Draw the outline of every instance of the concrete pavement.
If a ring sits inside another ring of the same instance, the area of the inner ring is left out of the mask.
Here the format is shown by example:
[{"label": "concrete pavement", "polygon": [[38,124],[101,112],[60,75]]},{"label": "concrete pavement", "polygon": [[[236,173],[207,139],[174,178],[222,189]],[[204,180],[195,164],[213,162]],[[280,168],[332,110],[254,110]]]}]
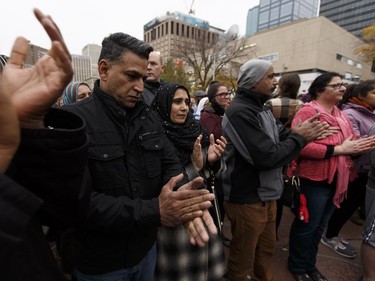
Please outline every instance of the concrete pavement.
[{"label": "concrete pavement", "polygon": [[[357,256],[353,259],[349,259],[336,254],[334,251],[320,243],[317,259],[317,267],[322,274],[324,274],[329,281],[358,281],[362,273],[360,254],[361,238],[362,226],[356,225],[349,220],[344,226],[340,234],[345,239],[357,250]],[[294,216],[288,208],[284,208],[283,217],[279,229],[279,238],[273,264],[273,268],[275,279],[275,281],[294,281],[292,274],[287,270],[288,243],[288,239],[290,227]],[[224,232],[227,237],[230,237],[230,232],[227,226],[224,224]],[[227,254],[227,249],[225,246],[225,251]]]}]

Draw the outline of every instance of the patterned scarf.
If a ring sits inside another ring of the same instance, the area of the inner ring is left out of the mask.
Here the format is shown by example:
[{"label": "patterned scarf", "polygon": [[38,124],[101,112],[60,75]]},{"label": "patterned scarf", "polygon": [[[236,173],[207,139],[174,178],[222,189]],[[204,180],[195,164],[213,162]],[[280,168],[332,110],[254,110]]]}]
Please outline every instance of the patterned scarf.
[{"label": "patterned scarf", "polygon": [[153,108],[159,115],[162,120],[163,126],[168,137],[175,147],[177,151],[179,158],[185,166],[191,163],[191,157],[195,141],[200,134],[204,134],[201,143],[202,148],[209,146],[209,136],[207,132],[194,118],[193,114],[189,111],[188,115],[184,124],[178,125],[171,122],[170,117],[171,109],[175,92],[179,89],[184,89],[188,94],[188,90],[183,85],[176,83],[166,83],[159,88],[153,104]]},{"label": "patterned scarf", "polygon": [[[352,128],[348,117],[344,114],[335,106],[330,114],[324,107],[322,107],[315,99],[308,104],[318,112],[320,113],[324,120],[328,122],[330,126],[334,126],[340,128],[340,131],[336,134],[337,138],[337,142],[331,145],[337,145],[342,144],[345,139],[349,137],[353,133]],[[333,160],[337,162],[337,177],[336,189],[335,194],[333,199],[333,203],[339,208],[341,203],[346,196],[347,189],[350,177],[352,175],[351,171],[353,168],[353,163],[350,157],[343,155],[338,155],[340,156],[335,156]],[[330,183],[334,179],[328,179]]]}]

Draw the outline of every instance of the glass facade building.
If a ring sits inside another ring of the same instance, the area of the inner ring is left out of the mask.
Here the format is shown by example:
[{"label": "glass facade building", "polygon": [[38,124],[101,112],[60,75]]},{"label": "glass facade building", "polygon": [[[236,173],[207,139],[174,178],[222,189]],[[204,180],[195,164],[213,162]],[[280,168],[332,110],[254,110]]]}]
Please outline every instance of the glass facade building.
[{"label": "glass facade building", "polygon": [[319,0],[261,0],[259,9],[258,30],[259,31],[267,29],[297,20],[303,18],[307,19],[316,17],[318,13]]},{"label": "glass facade building", "polygon": [[246,37],[252,36],[253,35],[257,32],[257,28],[259,11],[259,6],[257,6],[250,9],[249,9],[247,17],[246,32]]},{"label": "glass facade building", "polygon": [[[319,0],[260,0],[259,6],[257,6],[249,10],[247,18],[247,31],[245,35],[250,36],[254,34],[258,31],[266,30],[275,27],[279,26],[286,23],[292,22],[299,19],[308,19],[312,18],[317,17],[318,13],[319,5]],[[253,24],[256,20],[256,28],[253,26],[250,27],[250,23]]]},{"label": "glass facade building", "polygon": [[326,17],[348,31],[357,36],[360,36],[362,29],[370,25],[375,24],[375,0],[321,0],[320,9],[320,15]]}]

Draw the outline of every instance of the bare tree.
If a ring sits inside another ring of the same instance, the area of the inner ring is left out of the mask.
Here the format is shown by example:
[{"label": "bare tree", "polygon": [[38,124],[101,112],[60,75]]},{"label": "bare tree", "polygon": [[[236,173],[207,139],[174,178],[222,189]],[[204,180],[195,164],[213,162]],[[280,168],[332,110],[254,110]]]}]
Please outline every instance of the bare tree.
[{"label": "bare tree", "polygon": [[213,36],[206,32],[202,32],[197,35],[195,40],[180,42],[177,45],[179,58],[182,59],[190,70],[199,89],[204,89],[209,85],[210,81],[214,80],[221,71],[229,66],[231,62],[238,61],[239,58],[247,55],[243,51],[245,48],[245,39],[236,39],[230,42],[219,39],[219,36]]}]

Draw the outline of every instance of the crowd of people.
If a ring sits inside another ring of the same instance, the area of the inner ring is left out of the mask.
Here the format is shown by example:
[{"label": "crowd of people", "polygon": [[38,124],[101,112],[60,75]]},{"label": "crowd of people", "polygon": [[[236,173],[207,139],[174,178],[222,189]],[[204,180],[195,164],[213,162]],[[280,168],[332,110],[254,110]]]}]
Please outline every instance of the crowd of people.
[{"label": "crowd of people", "polygon": [[[278,82],[271,62],[253,59],[243,64],[239,70],[236,93],[233,98],[224,82],[212,81],[206,90],[201,90],[192,95],[185,85],[161,79],[164,68],[160,53],[144,42],[122,32],[113,33],[103,39],[98,65],[99,78],[92,89],[86,83],[72,80],[73,72],[70,54],[58,27],[52,18],[35,9],[34,13],[52,41],[51,49],[31,68],[23,68],[28,46],[26,39],[18,36],[6,64],[2,55],[0,63],[0,223],[0,275],[2,280],[22,281],[31,280],[125,281],[174,280],[215,281],[274,280],[272,265],[277,239],[277,226],[281,219],[282,205],[279,199],[283,191],[283,176],[299,174],[301,191],[306,199],[308,219],[294,218],[289,235],[288,269],[297,281],[328,281],[315,265],[320,242],[342,256],[352,258],[357,254],[353,247],[339,235],[341,228],[360,206],[365,205],[366,215],[361,252],[363,268],[362,281],[375,280],[375,271],[372,265],[375,255],[375,125],[375,80],[370,80],[346,86],[338,73],[331,72],[318,75],[307,91],[308,100],[301,101],[297,97],[301,82],[298,73],[283,74]],[[58,232],[59,254],[67,253],[60,262],[54,257],[47,239],[48,230]],[[222,236],[223,223],[230,223],[231,239]],[[64,262],[69,263],[69,271],[64,270]],[[224,245],[228,246],[228,255],[224,255]]]}]

